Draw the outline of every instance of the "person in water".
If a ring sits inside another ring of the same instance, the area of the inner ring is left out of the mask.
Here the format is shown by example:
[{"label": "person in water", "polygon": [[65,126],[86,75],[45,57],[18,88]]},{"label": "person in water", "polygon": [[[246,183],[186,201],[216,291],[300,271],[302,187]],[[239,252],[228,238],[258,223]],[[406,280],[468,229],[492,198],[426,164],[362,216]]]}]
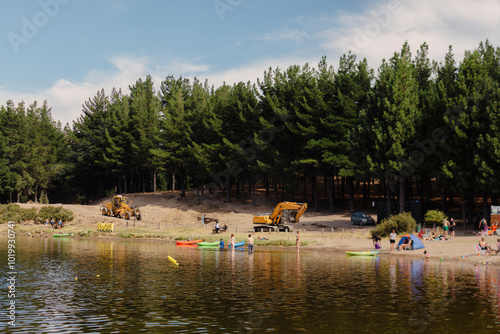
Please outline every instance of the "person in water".
[{"label": "person in water", "polygon": [[229,242],[229,246],[231,250],[234,250],[235,243],[235,239],[234,234],[231,234],[231,236]]},{"label": "person in water", "polygon": [[248,245],[248,251],[249,253],[253,253],[254,247],[254,240],[251,234],[248,235],[248,241],[247,239]]}]

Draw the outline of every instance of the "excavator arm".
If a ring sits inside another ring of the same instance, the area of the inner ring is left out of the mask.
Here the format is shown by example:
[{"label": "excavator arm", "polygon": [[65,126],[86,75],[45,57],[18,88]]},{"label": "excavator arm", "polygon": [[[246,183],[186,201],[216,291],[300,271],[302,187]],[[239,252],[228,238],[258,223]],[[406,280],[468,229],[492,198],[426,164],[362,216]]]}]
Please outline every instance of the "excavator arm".
[{"label": "excavator arm", "polygon": [[[254,216],[253,220],[254,224],[264,224],[269,226],[273,226],[282,227],[282,223],[281,225],[283,215],[286,214],[288,221],[294,223],[298,223],[300,218],[303,214],[307,208],[307,203],[285,202],[281,202],[274,208],[273,212],[269,215]],[[255,227],[256,232],[259,227]]]}]

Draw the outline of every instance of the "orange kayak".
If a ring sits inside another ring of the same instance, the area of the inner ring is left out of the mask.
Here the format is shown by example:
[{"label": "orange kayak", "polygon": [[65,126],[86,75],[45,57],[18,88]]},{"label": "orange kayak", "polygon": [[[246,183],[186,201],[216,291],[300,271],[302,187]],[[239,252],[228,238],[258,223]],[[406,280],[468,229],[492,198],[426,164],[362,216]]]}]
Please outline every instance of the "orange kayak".
[{"label": "orange kayak", "polygon": [[178,245],[197,245],[198,242],[202,242],[202,239],[198,239],[200,240],[177,240],[176,243]]}]

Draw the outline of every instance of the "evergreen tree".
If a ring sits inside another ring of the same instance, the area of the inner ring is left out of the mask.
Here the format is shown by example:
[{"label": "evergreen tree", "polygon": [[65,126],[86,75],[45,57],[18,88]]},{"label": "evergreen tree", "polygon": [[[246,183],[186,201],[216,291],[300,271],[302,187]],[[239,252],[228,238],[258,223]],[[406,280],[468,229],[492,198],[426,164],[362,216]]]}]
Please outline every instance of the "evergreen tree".
[{"label": "evergreen tree", "polygon": [[96,96],[90,99],[83,104],[83,113],[73,125],[73,130],[69,139],[72,150],[72,156],[68,158],[72,165],[72,178],[70,181],[79,189],[84,189],[83,195],[87,204],[93,196],[103,196],[106,188],[106,162],[105,157],[107,148],[103,134],[105,134],[109,124],[108,114],[109,100],[103,89],[97,92]]},{"label": "evergreen tree", "polygon": [[[375,136],[374,148],[378,154],[369,154],[369,159],[375,169],[383,172],[388,182],[388,190],[396,190],[395,186],[399,183],[399,209],[402,213],[405,208],[405,179],[412,174],[406,161],[407,157],[415,141],[416,127],[419,121],[420,114],[418,108],[418,87],[415,74],[415,69],[412,64],[411,55],[408,43],[405,42],[400,53],[395,53],[388,64],[382,64],[379,73],[379,77],[375,85],[372,103],[376,113],[373,118],[372,130]],[[392,208],[389,201],[388,211]]]},{"label": "evergreen tree", "polygon": [[191,87],[188,79],[180,78],[176,80],[173,76],[169,76],[162,82],[159,95],[162,107],[163,118],[161,120],[161,137],[164,144],[166,154],[165,158],[166,169],[172,172],[172,190],[175,190],[175,184],[176,174],[180,174],[182,193],[184,196],[185,186],[184,188],[185,162],[188,158],[186,148],[191,142],[192,131],[188,123],[187,113],[185,109],[185,102],[189,94]]},{"label": "evergreen tree", "polygon": [[155,93],[151,77],[147,75],[146,80],[137,80],[135,85],[129,87],[131,92],[129,101],[130,105],[128,128],[130,135],[130,158],[129,171],[133,190],[142,192],[157,186],[149,187],[153,180],[155,171],[158,166],[154,157],[151,153],[158,147],[160,127],[159,121],[160,113],[160,101]]},{"label": "evergreen tree", "polygon": [[459,68],[457,79],[457,93],[448,112],[447,122],[453,131],[455,145],[453,154],[444,167],[446,175],[453,179],[457,188],[469,204],[469,217],[472,217],[473,197],[478,190],[482,191],[485,208],[488,193],[496,192],[499,185],[496,178],[490,178],[495,173],[493,169],[498,165],[498,160],[495,150],[496,134],[498,123],[495,116],[498,112],[498,105],[499,97],[498,88],[499,84],[498,79],[499,71],[498,48],[496,51],[486,40],[485,44],[481,42],[478,49],[466,52],[465,57]]},{"label": "evergreen tree", "polygon": [[350,53],[341,57],[339,64],[339,68],[335,76],[334,88],[335,96],[333,107],[333,112],[329,114],[328,122],[329,126],[325,135],[333,145],[326,153],[327,157],[326,162],[330,166],[336,171],[340,177],[346,177],[349,195],[349,207],[351,212],[354,211],[354,191],[353,187],[354,177],[357,176],[361,179],[366,180],[366,170],[362,166],[366,166],[366,150],[364,153],[361,147],[355,148],[354,146],[356,142],[354,129],[356,124],[360,121],[360,111],[367,107],[367,95],[370,88],[372,78],[372,74],[365,59],[356,63],[356,56]]}]

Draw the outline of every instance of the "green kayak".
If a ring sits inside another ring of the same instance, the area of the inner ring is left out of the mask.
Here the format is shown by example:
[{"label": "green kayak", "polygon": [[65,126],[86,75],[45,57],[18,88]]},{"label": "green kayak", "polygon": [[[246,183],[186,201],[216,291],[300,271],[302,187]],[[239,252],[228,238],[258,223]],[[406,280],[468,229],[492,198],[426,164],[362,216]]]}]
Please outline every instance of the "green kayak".
[{"label": "green kayak", "polygon": [[198,242],[197,244],[200,246],[219,246],[220,244],[220,242],[219,241],[216,241],[212,242]]},{"label": "green kayak", "polygon": [[67,233],[65,234],[54,234],[53,237],[62,237],[73,236],[73,234],[71,233]]}]

